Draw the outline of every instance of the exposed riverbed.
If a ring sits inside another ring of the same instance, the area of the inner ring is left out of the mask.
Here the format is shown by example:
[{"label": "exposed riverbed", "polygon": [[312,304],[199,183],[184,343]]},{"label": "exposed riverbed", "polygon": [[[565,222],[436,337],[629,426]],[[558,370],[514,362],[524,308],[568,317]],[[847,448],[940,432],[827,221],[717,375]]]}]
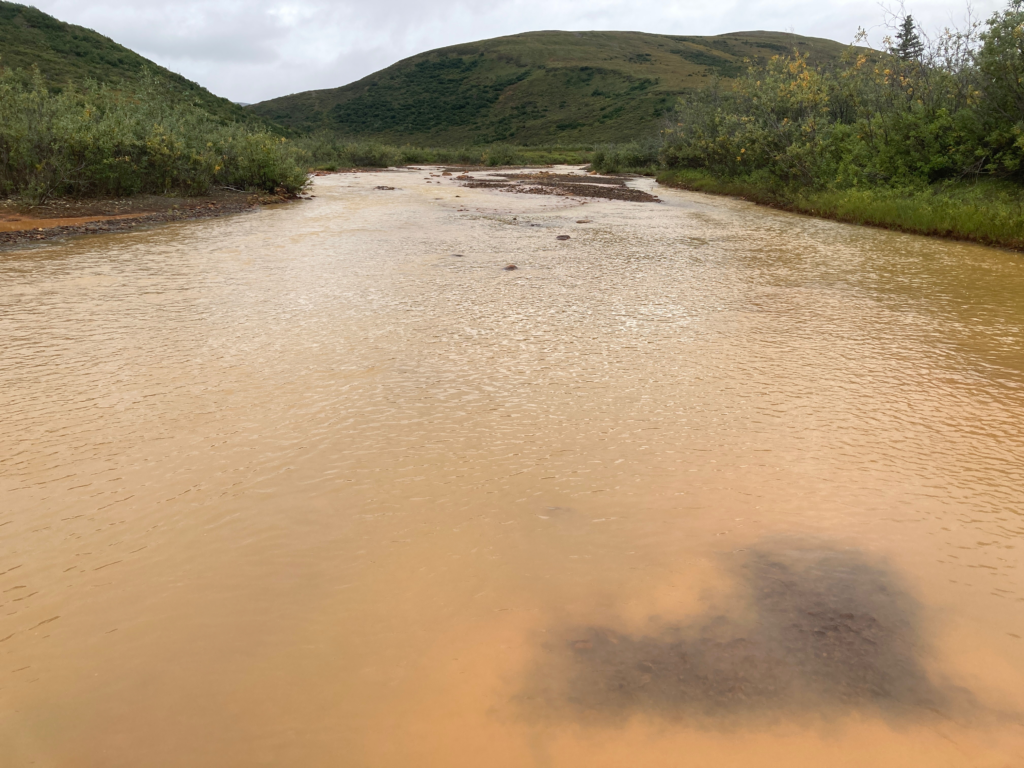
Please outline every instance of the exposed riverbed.
[{"label": "exposed riverbed", "polygon": [[308,202],[0,253],[0,766],[556,767],[570,766],[1003,767],[1024,764],[1024,258],[1000,250],[844,225],[632,181],[661,202],[584,198],[586,179],[561,181],[563,193],[517,194],[516,179],[479,172],[460,182],[436,169],[321,176]]}]

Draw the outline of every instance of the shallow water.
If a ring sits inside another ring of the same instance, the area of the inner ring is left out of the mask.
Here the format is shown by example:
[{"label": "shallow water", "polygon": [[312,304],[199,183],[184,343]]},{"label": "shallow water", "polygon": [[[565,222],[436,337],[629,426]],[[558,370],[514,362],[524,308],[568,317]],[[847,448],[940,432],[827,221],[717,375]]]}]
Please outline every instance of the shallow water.
[{"label": "shallow water", "polygon": [[0,764],[14,766],[680,766],[1007,766],[1024,764],[1024,517],[1024,258],[1007,252],[804,218],[733,201],[659,188],[660,205],[533,196],[459,187],[421,171],[320,177],[312,201],[241,216],[82,239],[0,256]]}]

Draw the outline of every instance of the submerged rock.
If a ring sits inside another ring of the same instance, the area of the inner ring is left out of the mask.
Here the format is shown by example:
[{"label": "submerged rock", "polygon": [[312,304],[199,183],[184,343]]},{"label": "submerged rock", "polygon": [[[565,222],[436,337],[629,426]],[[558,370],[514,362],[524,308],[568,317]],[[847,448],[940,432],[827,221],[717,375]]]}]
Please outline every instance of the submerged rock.
[{"label": "submerged rock", "polygon": [[893,569],[867,552],[783,541],[763,544],[730,560],[738,589],[732,603],[670,622],[653,615],[642,633],[634,633],[625,627],[570,624],[554,628],[520,698],[529,714],[549,720],[552,715],[589,722],[602,719],[624,721],[637,714],[691,723],[747,718],[768,721],[778,716],[841,717],[868,714],[901,721],[969,714],[979,706],[973,695],[926,668],[926,627],[920,620],[920,606]]}]

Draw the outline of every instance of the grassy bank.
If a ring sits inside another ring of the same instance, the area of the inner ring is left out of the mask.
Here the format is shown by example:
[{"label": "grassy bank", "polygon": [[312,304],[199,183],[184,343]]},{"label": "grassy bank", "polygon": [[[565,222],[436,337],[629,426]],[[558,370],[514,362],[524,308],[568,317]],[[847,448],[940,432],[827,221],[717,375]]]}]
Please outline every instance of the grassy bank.
[{"label": "grassy bank", "polygon": [[748,180],[719,178],[702,169],[665,170],[657,175],[659,183],[684,189],[738,197],[765,205],[849,223],[876,226],[912,233],[966,240],[1024,251],[1024,190],[1014,184],[992,180],[981,180],[971,183],[946,182],[920,188],[877,188],[834,190],[793,189],[788,191],[766,188]]}]

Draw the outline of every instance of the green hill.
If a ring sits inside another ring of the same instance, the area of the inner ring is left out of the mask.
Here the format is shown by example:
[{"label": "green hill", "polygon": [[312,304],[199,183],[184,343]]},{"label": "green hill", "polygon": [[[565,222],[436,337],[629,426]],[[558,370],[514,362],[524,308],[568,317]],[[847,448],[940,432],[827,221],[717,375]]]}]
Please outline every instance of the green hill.
[{"label": "green hill", "polygon": [[91,79],[103,84],[133,83],[147,70],[170,85],[169,95],[195,103],[220,120],[256,123],[265,128],[269,126],[265,120],[226,99],[215,96],[206,89],[91,30],[63,22],[32,7],[0,0],[0,67],[26,70],[36,65],[52,88],[59,89],[67,85]]},{"label": "green hill", "polygon": [[837,58],[847,46],[833,41],[774,32],[740,32],[711,37],[674,36],[631,32],[579,32],[547,31],[521,34],[447,47],[413,56],[358,81],[339,88],[298,93],[249,106],[250,112],[300,131],[327,129],[355,138],[377,138],[393,142],[435,146],[506,141],[522,144],[621,141],[656,133],[663,115],[675,105],[678,95],[718,79],[727,87],[745,69],[745,60],[761,60],[798,49],[817,61]]}]

